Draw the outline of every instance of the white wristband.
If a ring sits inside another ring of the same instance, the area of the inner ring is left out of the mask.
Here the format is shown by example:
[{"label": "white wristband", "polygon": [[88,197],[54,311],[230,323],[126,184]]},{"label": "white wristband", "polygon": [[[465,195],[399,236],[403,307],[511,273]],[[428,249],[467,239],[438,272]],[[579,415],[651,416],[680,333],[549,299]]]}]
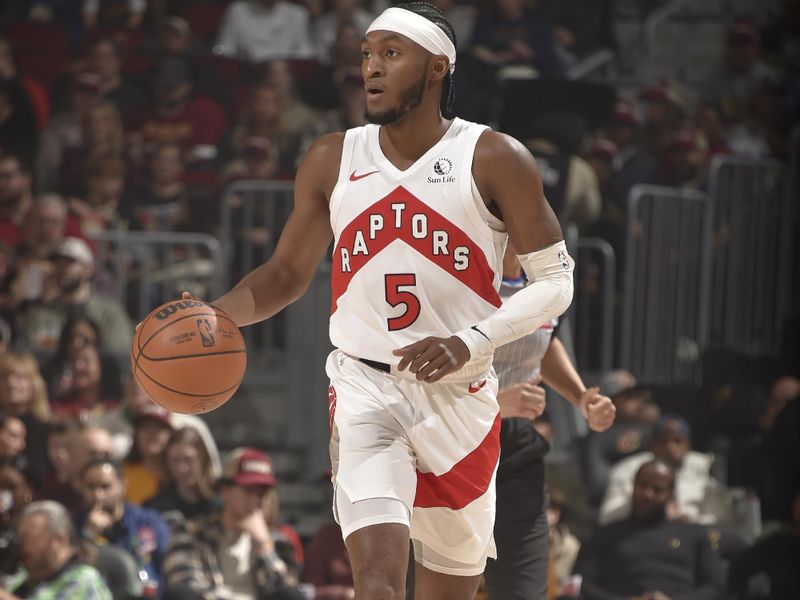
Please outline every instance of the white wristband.
[{"label": "white wristband", "polygon": [[469,350],[471,359],[483,356],[489,356],[493,354],[495,346],[489,337],[479,329],[477,324],[454,334],[457,337],[462,340]]}]

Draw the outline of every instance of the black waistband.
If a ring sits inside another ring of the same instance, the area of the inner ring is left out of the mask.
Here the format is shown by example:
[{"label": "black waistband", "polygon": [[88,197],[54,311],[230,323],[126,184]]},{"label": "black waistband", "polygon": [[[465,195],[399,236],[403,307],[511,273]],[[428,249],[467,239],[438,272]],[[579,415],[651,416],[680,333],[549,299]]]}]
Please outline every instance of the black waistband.
[{"label": "black waistband", "polygon": [[390,365],[385,363],[371,360],[362,358],[358,358],[359,361],[375,369],[386,373],[390,373],[391,369]]}]

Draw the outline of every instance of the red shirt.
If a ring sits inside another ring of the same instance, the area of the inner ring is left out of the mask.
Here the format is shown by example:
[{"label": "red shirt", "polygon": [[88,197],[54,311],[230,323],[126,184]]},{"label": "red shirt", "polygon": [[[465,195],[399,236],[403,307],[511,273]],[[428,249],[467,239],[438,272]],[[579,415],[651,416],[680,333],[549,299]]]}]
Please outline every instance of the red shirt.
[{"label": "red shirt", "polygon": [[189,98],[183,109],[177,114],[167,117],[158,116],[154,111],[145,111],[132,121],[132,129],[141,133],[144,143],[177,143],[185,147],[189,147],[197,145],[216,145],[226,129],[226,119],[224,113],[217,103],[201,94]]}]

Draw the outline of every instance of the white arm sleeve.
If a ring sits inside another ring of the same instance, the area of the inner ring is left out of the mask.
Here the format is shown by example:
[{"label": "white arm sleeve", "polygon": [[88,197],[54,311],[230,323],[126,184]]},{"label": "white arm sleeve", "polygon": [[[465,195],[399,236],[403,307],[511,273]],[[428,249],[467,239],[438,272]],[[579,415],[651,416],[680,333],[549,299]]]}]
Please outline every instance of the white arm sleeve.
[{"label": "white arm sleeve", "polygon": [[544,249],[523,255],[517,255],[530,283],[528,286],[511,296],[497,311],[487,318],[455,334],[466,344],[470,352],[471,358],[493,354],[494,349],[531,333],[554,318],[562,314],[570,305],[573,295],[573,278],[574,262],[567,252],[564,240]]}]

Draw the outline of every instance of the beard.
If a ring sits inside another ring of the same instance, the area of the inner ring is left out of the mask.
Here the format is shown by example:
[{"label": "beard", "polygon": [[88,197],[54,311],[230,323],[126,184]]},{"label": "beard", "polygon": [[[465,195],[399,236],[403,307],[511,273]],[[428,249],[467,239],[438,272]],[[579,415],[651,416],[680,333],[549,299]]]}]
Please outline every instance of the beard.
[{"label": "beard", "polygon": [[382,113],[371,114],[367,108],[365,115],[367,122],[379,125],[386,125],[394,123],[401,119],[422,103],[427,82],[427,78],[424,74],[416,84],[412,85],[401,93],[397,107]]}]

